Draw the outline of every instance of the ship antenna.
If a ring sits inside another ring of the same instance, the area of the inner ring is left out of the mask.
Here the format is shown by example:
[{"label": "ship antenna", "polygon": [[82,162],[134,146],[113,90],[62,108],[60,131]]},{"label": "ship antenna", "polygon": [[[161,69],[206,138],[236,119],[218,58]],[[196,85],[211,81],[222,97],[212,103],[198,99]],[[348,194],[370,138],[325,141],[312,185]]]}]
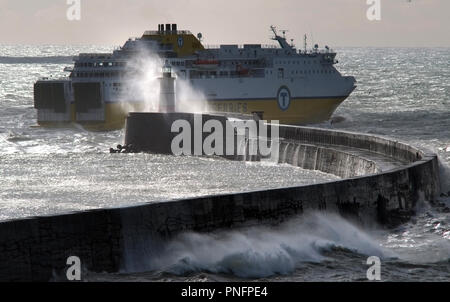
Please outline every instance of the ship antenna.
[{"label": "ship antenna", "polygon": [[307,36],[305,33],[304,38],[304,50],[306,54],[307,51]]},{"label": "ship antenna", "polygon": [[270,28],[273,33],[274,33],[274,34],[276,38],[277,34],[276,27],[272,25],[271,24]]}]

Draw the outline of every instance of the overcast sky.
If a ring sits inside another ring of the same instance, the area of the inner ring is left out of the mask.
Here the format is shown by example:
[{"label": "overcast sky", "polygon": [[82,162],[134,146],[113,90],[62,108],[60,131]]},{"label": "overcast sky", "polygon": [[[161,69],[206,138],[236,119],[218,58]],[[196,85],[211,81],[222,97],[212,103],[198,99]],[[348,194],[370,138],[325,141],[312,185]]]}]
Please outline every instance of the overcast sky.
[{"label": "overcast sky", "polygon": [[272,23],[282,29],[289,29],[288,36],[295,39],[297,46],[302,45],[302,36],[306,33],[321,45],[327,44],[331,46],[406,46],[410,47],[435,46],[450,47],[450,0],[387,0],[381,0],[381,21],[369,21],[366,16],[366,12],[369,7],[364,0],[185,0],[81,0],[81,21],[69,21],[65,15],[68,8],[67,0],[0,0],[0,44],[79,44],[122,45],[128,37],[139,36],[147,29],[156,29],[158,23],[178,23],[180,29],[188,29],[195,33],[202,32],[205,44],[256,43],[267,44],[270,36],[269,27]]}]

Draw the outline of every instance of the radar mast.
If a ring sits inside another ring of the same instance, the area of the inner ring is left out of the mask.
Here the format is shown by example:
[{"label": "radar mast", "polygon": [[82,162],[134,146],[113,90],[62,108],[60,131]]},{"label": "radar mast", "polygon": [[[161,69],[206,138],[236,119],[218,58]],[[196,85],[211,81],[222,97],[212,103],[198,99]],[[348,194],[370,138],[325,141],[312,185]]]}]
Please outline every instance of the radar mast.
[{"label": "radar mast", "polygon": [[271,31],[273,32],[274,36],[272,39],[272,40],[276,40],[280,44],[281,48],[286,49],[293,49],[293,47],[286,41],[286,37],[285,36],[286,30],[283,30],[283,37],[279,36],[277,33],[276,27],[272,25],[273,26],[270,26]]}]

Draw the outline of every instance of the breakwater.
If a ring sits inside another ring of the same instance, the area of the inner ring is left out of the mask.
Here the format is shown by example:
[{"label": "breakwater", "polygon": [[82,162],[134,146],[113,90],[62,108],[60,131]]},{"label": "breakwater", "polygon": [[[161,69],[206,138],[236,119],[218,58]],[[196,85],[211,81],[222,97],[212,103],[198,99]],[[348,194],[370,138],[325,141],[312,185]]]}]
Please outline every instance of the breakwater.
[{"label": "breakwater", "polygon": [[[190,230],[203,232],[218,229],[280,222],[295,215],[314,210],[337,212],[364,225],[377,224],[392,226],[407,220],[413,215],[416,203],[421,199],[434,200],[440,192],[438,164],[437,156],[399,142],[370,135],[329,130],[279,125],[280,147],[279,162],[339,175],[343,180],[320,184],[178,200],[154,202],[138,206],[88,211],[51,216],[0,222],[0,280],[27,280],[46,281],[63,274],[67,258],[74,255],[80,258],[85,269],[97,272],[116,272],[120,270],[140,270],[144,259],[157,255],[164,241],[181,232]],[[155,138],[151,131],[160,132],[156,138],[163,136],[170,127],[156,127],[140,114],[137,121],[130,115],[127,125],[127,139],[134,137],[132,143],[145,151],[146,146],[154,146]]]}]

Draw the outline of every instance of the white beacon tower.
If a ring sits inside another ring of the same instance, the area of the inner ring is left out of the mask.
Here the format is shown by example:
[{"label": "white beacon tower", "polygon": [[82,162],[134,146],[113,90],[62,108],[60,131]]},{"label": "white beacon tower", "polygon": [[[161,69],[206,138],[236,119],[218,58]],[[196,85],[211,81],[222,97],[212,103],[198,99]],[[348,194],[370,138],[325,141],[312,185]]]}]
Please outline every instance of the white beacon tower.
[{"label": "white beacon tower", "polygon": [[160,93],[159,108],[159,112],[168,113],[175,112],[175,90],[174,86],[175,82],[175,78],[172,75],[172,69],[167,60],[162,68],[162,76],[163,77],[159,78],[160,82]]}]

